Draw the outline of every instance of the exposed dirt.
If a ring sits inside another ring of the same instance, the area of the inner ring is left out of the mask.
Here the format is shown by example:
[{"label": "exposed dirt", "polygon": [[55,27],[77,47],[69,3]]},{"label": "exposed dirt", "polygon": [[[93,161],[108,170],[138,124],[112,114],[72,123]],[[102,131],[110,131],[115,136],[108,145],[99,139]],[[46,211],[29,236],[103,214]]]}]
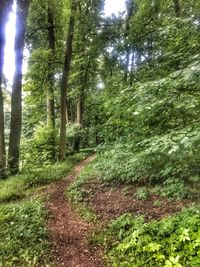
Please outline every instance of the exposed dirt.
[{"label": "exposed dirt", "polygon": [[101,250],[93,246],[89,245],[87,240],[91,233],[95,230],[95,226],[91,223],[86,222],[81,219],[70,206],[65,197],[64,194],[66,187],[70,185],[86,164],[88,164],[94,157],[89,157],[84,161],[77,165],[71,173],[71,174],[64,179],[51,185],[46,189],[46,193],[50,196],[47,206],[50,213],[50,218],[47,226],[50,240],[53,245],[53,247],[55,258],[53,262],[54,266],[79,267],[103,267],[104,265],[102,254]]},{"label": "exposed dirt", "polygon": [[[181,211],[181,209],[189,205],[192,205],[196,201],[184,200],[180,201],[176,200],[170,201],[169,199],[161,197],[155,195],[151,195],[145,200],[138,200],[134,195],[137,189],[137,185],[121,186],[123,185],[113,186],[102,186],[95,182],[88,182],[86,186],[86,191],[90,192],[85,200],[92,209],[99,217],[101,221],[109,221],[125,213],[130,213],[134,215],[143,215],[147,221],[154,219],[160,219],[177,212]],[[195,204],[200,203],[197,200]]]}]

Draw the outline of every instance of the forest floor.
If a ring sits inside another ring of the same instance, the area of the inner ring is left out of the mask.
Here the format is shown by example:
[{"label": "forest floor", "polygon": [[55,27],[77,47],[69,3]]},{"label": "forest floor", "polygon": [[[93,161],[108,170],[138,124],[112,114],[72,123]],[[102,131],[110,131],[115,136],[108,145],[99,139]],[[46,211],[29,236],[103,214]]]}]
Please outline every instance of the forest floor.
[{"label": "forest floor", "polygon": [[144,200],[139,200],[134,197],[137,187],[134,185],[119,185],[105,186],[101,185],[96,181],[89,181],[84,185],[87,189],[88,193],[84,199],[87,204],[97,216],[98,220],[93,223],[85,220],[79,216],[65,196],[66,190],[75,180],[84,167],[93,160],[94,156],[90,156],[85,160],[77,165],[71,173],[64,179],[50,185],[45,189],[45,193],[49,196],[47,204],[47,208],[50,214],[47,227],[50,241],[53,245],[54,257],[54,266],[79,267],[101,267],[105,266],[103,258],[103,250],[100,248],[90,244],[89,240],[93,233],[108,223],[112,220],[125,213],[130,213],[136,215],[136,216],[143,215],[147,221],[154,219],[159,219],[180,211],[184,207],[189,206],[197,201],[185,200],[176,200],[170,201],[169,199],[152,195]]}]

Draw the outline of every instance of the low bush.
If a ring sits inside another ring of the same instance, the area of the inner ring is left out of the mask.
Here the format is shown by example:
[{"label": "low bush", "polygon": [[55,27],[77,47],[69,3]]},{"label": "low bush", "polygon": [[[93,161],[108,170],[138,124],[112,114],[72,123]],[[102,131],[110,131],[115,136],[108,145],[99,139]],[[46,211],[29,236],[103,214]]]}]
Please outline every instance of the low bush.
[{"label": "low bush", "polygon": [[46,125],[40,124],[36,129],[32,137],[33,138],[22,140],[21,151],[21,160],[22,168],[26,167],[25,168],[34,166],[38,166],[49,165],[55,163],[57,159],[58,148],[57,141],[57,132],[51,127]]},{"label": "low bush", "polygon": [[139,187],[141,188],[138,188],[134,196],[139,200],[146,200],[148,198],[149,194],[149,193],[148,189],[144,187]]},{"label": "low bush", "polygon": [[200,180],[199,172],[200,174],[200,157],[198,152],[200,145],[200,137],[198,129],[192,129],[194,130],[188,129],[172,132],[170,134],[166,134],[162,136],[156,136],[145,140],[141,142],[131,142],[131,140],[116,144],[112,147],[107,147],[100,152],[94,167],[98,172],[102,182],[107,183],[113,182],[116,183],[123,182],[127,183],[134,182],[138,182],[142,184],[154,184],[156,183],[161,184],[169,179],[173,179],[183,181],[183,183],[191,182],[198,183]]},{"label": "low bush", "polygon": [[150,266],[166,266],[164,267],[174,266],[178,267],[185,266],[200,266],[200,211],[199,207],[194,207],[185,210],[175,216],[169,217],[160,221],[154,221],[147,223],[145,223],[142,217],[134,218],[127,214],[120,217],[111,224],[100,239],[104,244],[107,249],[107,258],[110,264],[115,267]]},{"label": "low bush", "polygon": [[31,266],[42,266],[44,263],[49,250],[49,245],[46,240],[45,219],[44,209],[39,201],[30,202],[32,201],[27,201],[14,204],[0,205],[0,266],[8,267],[15,266],[22,266],[26,267]]},{"label": "low bush", "polygon": [[150,191],[155,194],[163,197],[179,199],[179,200],[184,199],[192,199],[199,198],[200,196],[200,194],[194,190],[190,187],[184,184],[184,182],[179,179],[175,179],[171,178],[172,179],[168,179],[162,184],[164,185],[159,185],[155,187]]}]

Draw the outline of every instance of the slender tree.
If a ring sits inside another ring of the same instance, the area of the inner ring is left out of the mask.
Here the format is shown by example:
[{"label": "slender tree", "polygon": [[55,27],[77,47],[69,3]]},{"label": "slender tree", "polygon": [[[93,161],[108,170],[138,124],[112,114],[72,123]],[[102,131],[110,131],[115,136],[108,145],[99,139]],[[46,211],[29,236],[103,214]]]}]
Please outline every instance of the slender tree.
[{"label": "slender tree", "polygon": [[65,156],[66,136],[66,124],[68,119],[67,100],[67,91],[69,76],[71,61],[72,57],[73,43],[74,30],[75,22],[75,15],[76,5],[73,0],[71,6],[71,13],[69,21],[69,25],[66,43],[66,47],[64,65],[62,77],[60,91],[61,89],[61,94],[60,105],[61,103],[60,112],[60,131],[59,152],[59,158],[61,161],[64,160]]},{"label": "slender tree", "polygon": [[54,20],[52,12],[52,9],[49,3],[48,4],[47,18],[48,26],[48,47],[50,51],[49,59],[48,76],[48,82],[47,87],[48,85],[47,92],[47,122],[49,126],[55,127],[55,119],[54,100],[54,69],[55,49],[55,35],[54,24]]},{"label": "slender tree", "polygon": [[25,42],[26,24],[30,2],[30,0],[17,0],[16,26],[15,47],[15,70],[12,89],[11,110],[11,123],[10,128],[9,151],[9,169],[12,174],[18,173],[19,169],[20,142],[21,135],[22,115],[22,74],[23,54]]},{"label": "slender tree", "polygon": [[0,5],[0,178],[6,177],[5,176],[6,160],[5,145],[4,126],[4,110],[3,103],[2,84],[3,74],[4,56],[5,36],[5,27],[10,8],[11,8],[12,4],[12,0],[1,0]]},{"label": "slender tree", "polygon": [[181,10],[179,0],[173,0],[174,5],[174,9],[176,17],[180,17],[181,13]]},{"label": "slender tree", "polygon": [[130,24],[130,20],[133,14],[134,8],[134,4],[133,0],[128,0],[130,1],[126,1],[127,11],[127,16],[125,22],[125,37],[124,35],[125,40],[125,44],[126,60],[125,64],[126,64],[125,72],[124,77],[125,82],[127,82],[128,78],[129,68],[131,55],[132,49],[129,39]]}]

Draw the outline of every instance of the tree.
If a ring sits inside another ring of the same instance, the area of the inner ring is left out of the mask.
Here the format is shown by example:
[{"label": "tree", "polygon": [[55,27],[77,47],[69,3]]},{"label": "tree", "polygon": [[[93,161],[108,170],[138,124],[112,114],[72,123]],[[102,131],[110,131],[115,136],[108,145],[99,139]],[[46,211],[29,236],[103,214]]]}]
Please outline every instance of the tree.
[{"label": "tree", "polygon": [[54,71],[55,51],[55,39],[54,20],[52,10],[52,6],[51,8],[50,3],[48,3],[47,19],[48,25],[48,47],[50,51],[49,57],[48,76],[48,82],[47,87],[48,85],[47,92],[47,124],[52,127],[54,128],[55,126],[55,119],[54,100]]},{"label": "tree", "polygon": [[76,2],[75,4],[72,0],[71,7],[71,12],[69,21],[69,25],[66,43],[66,48],[65,55],[64,64],[61,83],[60,90],[60,130],[59,151],[59,158],[61,161],[64,160],[65,156],[66,142],[66,124],[68,120],[67,97],[67,91],[68,85],[69,75],[71,64],[72,55],[73,43],[74,32],[75,20]]},{"label": "tree", "polygon": [[179,0],[173,0],[174,4],[174,8],[176,16],[176,17],[180,17],[181,11]]},{"label": "tree", "polygon": [[[86,106],[86,98],[91,85],[91,81],[96,80],[96,75],[95,71],[96,67],[96,61],[102,48],[102,41],[99,37],[98,31],[101,27],[101,13],[104,4],[102,0],[96,0],[94,1],[79,1],[78,12],[78,19],[76,27],[75,38],[75,57],[74,72],[78,75],[74,75],[78,78],[74,82],[74,86],[76,89],[77,101],[76,99],[75,118],[75,122],[78,126],[79,131],[84,129],[84,117]],[[81,135],[78,133],[74,141],[74,150],[77,151],[80,149],[81,141]]]},{"label": "tree", "polygon": [[15,70],[12,88],[11,111],[10,139],[9,140],[9,161],[8,159],[9,165],[9,169],[12,174],[16,174],[19,170],[19,166],[20,144],[21,133],[22,117],[22,74],[23,54],[25,43],[26,24],[30,2],[30,0],[17,0],[16,26],[15,47]]},{"label": "tree", "polygon": [[8,15],[12,5],[12,0],[6,1],[8,0],[2,0],[0,3],[0,178],[1,178],[5,177],[6,161],[5,145],[4,126],[4,108],[3,101],[2,86],[3,74],[4,56],[5,36],[5,26],[7,21]]}]

